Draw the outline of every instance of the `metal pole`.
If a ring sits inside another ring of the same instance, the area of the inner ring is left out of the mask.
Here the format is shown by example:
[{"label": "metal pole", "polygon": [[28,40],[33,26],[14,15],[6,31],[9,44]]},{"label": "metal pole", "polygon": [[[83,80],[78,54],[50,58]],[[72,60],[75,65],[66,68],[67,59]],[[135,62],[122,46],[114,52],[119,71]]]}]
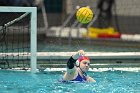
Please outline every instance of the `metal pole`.
[{"label": "metal pole", "polygon": [[79,10],[80,6],[77,6],[75,10],[72,11],[70,15],[66,20],[61,27],[59,31],[59,35],[60,45],[61,43],[61,35],[62,31],[64,28],[72,18],[75,14],[78,8]]}]

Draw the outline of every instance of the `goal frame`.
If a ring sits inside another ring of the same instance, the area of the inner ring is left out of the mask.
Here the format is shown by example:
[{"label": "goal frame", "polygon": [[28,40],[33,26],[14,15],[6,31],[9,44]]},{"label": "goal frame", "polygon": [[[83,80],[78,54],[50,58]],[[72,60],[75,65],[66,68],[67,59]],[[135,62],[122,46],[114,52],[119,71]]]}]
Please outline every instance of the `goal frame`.
[{"label": "goal frame", "polygon": [[31,14],[31,20],[30,24],[31,28],[30,31],[31,29],[30,34],[30,54],[31,52],[30,57],[30,62],[31,66],[30,64],[31,71],[32,73],[36,73],[37,69],[37,8],[35,7],[14,7],[16,6],[13,7],[9,6],[11,7],[7,6],[0,6],[0,12],[26,12]]}]

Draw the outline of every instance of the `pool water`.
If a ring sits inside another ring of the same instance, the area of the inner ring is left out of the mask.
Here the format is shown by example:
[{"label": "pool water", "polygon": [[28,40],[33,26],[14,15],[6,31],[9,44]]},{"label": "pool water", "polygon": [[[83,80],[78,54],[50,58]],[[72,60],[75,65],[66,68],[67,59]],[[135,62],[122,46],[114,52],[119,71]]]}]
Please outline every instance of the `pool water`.
[{"label": "pool water", "polygon": [[90,83],[86,82],[87,83],[62,83],[58,81],[63,77],[63,72],[57,71],[59,72],[41,72],[34,74],[33,74],[29,72],[10,71],[0,70],[0,93],[140,93],[140,73],[138,72],[117,71],[113,71],[97,72],[88,72],[87,74],[92,77],[98,82],[94,83]]}]

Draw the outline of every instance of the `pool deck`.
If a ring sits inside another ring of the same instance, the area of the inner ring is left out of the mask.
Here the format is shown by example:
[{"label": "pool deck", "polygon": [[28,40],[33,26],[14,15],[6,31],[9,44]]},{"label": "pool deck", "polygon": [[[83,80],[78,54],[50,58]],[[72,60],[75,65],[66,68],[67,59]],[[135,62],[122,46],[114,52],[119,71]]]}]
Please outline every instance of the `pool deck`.
[{"label": "pool deck", "polygon": [[[125,67],[130,68],[128,67],[135,68],[140,68],[140,52],[86,52],[86,55],[90,57],[91,63],[91,68],[127,68]],[[39,68],[64,68],[66,67],[66,63],[68,59],[71,55],[75,54],[77,52],[39,52],[37,53],[38,59]],[[43,63],[40,63],[41,62]]]},{"label": "pool deck", "polygon": [[[97,59],[101,60],[106,59],[130,59],[128,60],[132,59],[136,60],[140,60],[140,52],[86,52],[86,53],[85,55],[90,57],[90,59]],[[51,59],[55,59],[59,60],[60,59],[64,60],[69,58],[71,56],[77,53],[75,52],[37,52],[37,59],[39,60],[46,59],[44,60],[48,59],[50,60]],[[18,53],[0,53],[0,57],[2,57],[6,55],[7,55],[10,60],[12,57],[12,60],[14,55],[15,57],[13,58],[17,59],[15,58],[24,57],[22,58],[29,56],[31,56],[31,53],[27,52],[22,52]]]},{"label": "pool deck", "polygon": [[[90,59],[101,59],[99,60],[108,59],[139,59],[140,61],[140,52],[86,52],[86,55],[90,57]],[[71,56],[77,52],[39,52],[37,53],[38,59],[67,59]]]},{"label": "pool deck", "polygon": [[[140,52],[86,52],[86,56],[89,56],[91,60],[105,60],[105,59],[109,60],[113,59],[111,60],[119,60],[117,59],[124,60],[124,59],[131,60],[140,60]],[[54,59],[59,60],[66,60],[71,56],[77,53],[75,52],[37,52],[37,59],[40,60],[49,60],[53,59],[56,60]],[[0,53],[0,57],[2,57],[6,55],[10,57],[7,58],[12,59],[13,59],[14,54],[15,55],[14,59],[21,57],[23,58],[31,55],[31,54],[27,52],[22,52],[24,53],[20,52],[22,53]]]},{"label": "pool deck", "polygon": [[[91,61],[91,72],[92,70],[94,71],[98,70],[99,71],[108,69],[109,70],[123,69],[126,70],[132,70],[132,68],[137,71],[140,70],[140,52],[86,52],[86,55],[90,57]],[[37,55],[37,65],[39,70],[54,71],[56,70],[57,71],[66,69],[66,63],[68,59],[71,55],[75,54],[77,52],[38,52]],[[20,55],[17,57],[19,59],[20,56],[23,58],[24,57],[30,56],[29,52],[28,55]],[[7,55],[11,55],[10,53],[5,54]],[[3,54],[0,54],[0,56],[1,58]],[[13,57],[11,57],[12,61],[13,59]],[[17,55],[15,52],[14,55]],[[15,58],[16,60],[16,57],[14,57]],[[13,56],[13,52],[12,55]],[[10,57],[8,58],[10,59]]]}]

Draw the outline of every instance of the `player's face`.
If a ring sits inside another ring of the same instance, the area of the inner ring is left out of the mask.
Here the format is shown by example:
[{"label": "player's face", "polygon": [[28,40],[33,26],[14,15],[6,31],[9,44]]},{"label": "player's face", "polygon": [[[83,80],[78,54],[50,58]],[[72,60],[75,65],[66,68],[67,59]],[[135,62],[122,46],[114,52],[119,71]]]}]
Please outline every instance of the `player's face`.
[{"label": "player's face", "polygon": [[89,70],[90,62],[89,60],[82,60],[80,63],[80,68],[81,68],[83,72],[87,72]]}]

